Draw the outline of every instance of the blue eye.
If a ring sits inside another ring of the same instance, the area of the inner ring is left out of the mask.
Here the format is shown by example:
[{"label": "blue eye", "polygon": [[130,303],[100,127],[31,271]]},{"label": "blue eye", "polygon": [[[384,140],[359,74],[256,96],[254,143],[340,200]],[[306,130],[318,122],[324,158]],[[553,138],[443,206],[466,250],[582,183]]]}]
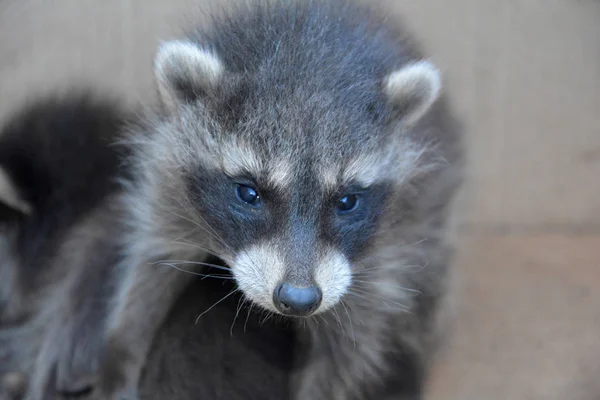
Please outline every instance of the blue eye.
[{"label": "blue eye", "polygon": [[353,211],[358,207],[359,201],[358,195],[352,194],[353,195],[348,195],[341,197],[338,201],[336,206],[338,211],[341,213],[347,213]]},{"label": "blue eye", "polygon": [[240,184],[236,186],[236,194],[239,199],[245,203],[250,204],[248,205],[256,206],[260,204],[260,197],[256,189],[250,186]]}]

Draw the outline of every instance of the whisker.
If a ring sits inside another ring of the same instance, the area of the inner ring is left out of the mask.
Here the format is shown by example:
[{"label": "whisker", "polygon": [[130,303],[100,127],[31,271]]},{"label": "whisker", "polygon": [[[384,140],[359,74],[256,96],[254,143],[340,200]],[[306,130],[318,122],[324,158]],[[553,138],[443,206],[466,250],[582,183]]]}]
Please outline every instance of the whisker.
[{"label": "whisker", "polygon": [[261,325],[261,326],[265,324],[271,317],[273,317],[274,314],[271,312],[267,311],[267,313],[266,317],[262,320]]},{"label": "whisker", "polygon": [[[224,240],[216,231],[215,229],[211,227],[203,216],[194,208],[192,202],[186,194],[186,199],[192,210],[194,210],[194,215],[200,219],[206,226],[204,227],[198,223],[190,220],[184,217],[178,216],[185,219],[186,219],[190,222],[209,233],[212,233],[213,237],[217,239],[220,243],[235,255],[236,253]],[[178,214],[172,213],[176,216]]]},{"label": "whisker", "polygon": [[235,289],[228,294],[223,297],[215,303],[202,313],[196,318],[195,324],[197,324],[200,318],[216,306],[232,295],[236,293],[238,290],[239,289]]},{"label": "whisker", "polygon": [[340,303],[343,307],[346,313],[350,325],[351,333],[353,341],[354,347],[354,351],[356,348],[356,339],[352,321],[350,315],[350,314],[344,300],[341,300]]},{"label": "whisker", "polygon": [[232,338],[233,336],[233,330],[238,316],[241,309],[245,303],[246,301],[245,296],[242,296],[238,302],[238,306],[232,323],[230,329],[230,334]]},{"label": "whisker", "polygon": [[[416,289],[413,289],[409,288],[399,285],[395,284],[391,284],[386,282],[385,285],[393,287],[399,289],[403,291],[412,292],[418,294],[422,294],[422,292]],[[368,284],[375,285],[379,285],[382,283],[378,282],[377,282],[362,280],[353,279],[352,281],[354,282]]]},{"label": "whisker", "polygon": [[[366,268],[361,271],[353,273],[352,276],[368,275],[369,272],[371,272],[384,269],[390,269],[390,265],[377,265],[379,266],[375,266]],[[404,269],[418,268],[423,269],[427,267],[428,263],[427,263],[423,265],[414,264],[416,265],[401,265],[401,268]]]},{"label": "whisker", "polygon": [[332,310],[332,314],[333,314],[336,321],[338,325],[343,332],[344,336],[348,337],[347,336],[347,333],[343,325],[342,324],[340,316],[335,307]]},{"label": "whisker", "polygon": [[206,226],[202,226],[197,222],[176,213],[170,210],[169,211],[170,213],[182,219],[191,223],[196,227],[200,229],[204,232],[210,235],[230,251],[235,254],[232,248],[229,247],[224,241],[210,225],[206,223],[206,221],[199,213],[195,212],[195,215],[202,220],[202,222],[206,224]]},{"label": "whisker", "polygon": [[215,278],[220,279],[231,280],[234,278],[230,275],[229,275],[221,274],[223,275],[207,274],[197,273],[197,272],[186,270],[178,267],[174,264],[173,264],[166,262],[163,262],[159,263],[153,263],[159,266],[168,266],[178,271],[179,271],[193,275],[203,277],[203,279],[208,278]]},{"label": "whisker", "polygon": [[323,315],[318,314],[317,317],[319,317],[327,326],[328,324],[327,320],[322,316]]},{"label": "whisker", "polygon": [[196,261],[176,260],[162,260],[154,262],[154,264],[165,263],[169,263],[177,265],[182,264],[200,265],[231,272],[231,268],[226,267],[214,264]]},{"label": "whisker", "polygon": [[348,293],[364,300],[369,301],[373,303],[384,305],[390,308],[390,304],[394,305],[398,308],[404,311],[409,311],[409,307],[406,305],[392,301],[388,299],[380,298],[370,298],[366,296],[369,295],[373,296],[373,293],[363,293],[352,291],[348,291]]},{"label": "whisker", "polygon": [[262,326],[264,322],[266,310],[265,310],[261,308],[260,314],[259,314],[258,318],[259,322],[259,326],[263,327]]},{"label": "whisker", "polygon": [[248,309],[247,316],[244,325],[244,333],[246,333],[246,329],[248,321],[253,305],[252,301],[250,301],[250,307]]},{"label": "whisker", "polygon": [[183,238],[177,238],[172,241],[172,243],[176,244],[180,244],[196,248],[204,251],[211,255],[218,257],[219,257],[219,254],[218,254],[214,251],[206,247],[200,245],[196,243],[193,243],[189,241],[183,240]]}]

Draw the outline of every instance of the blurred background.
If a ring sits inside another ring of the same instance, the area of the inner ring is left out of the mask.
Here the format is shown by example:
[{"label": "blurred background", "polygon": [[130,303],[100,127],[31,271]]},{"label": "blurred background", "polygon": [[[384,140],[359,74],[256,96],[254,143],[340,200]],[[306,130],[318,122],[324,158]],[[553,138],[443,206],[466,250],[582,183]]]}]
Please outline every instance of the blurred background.
[{"label": "blurred background", "polygon": [[[461,248],[458,261],[461,289],[457,324],[448,348],[442,353],[430,385],[429,400],[557,399],[600,400],[600,1],[594,0],[383,0],[391,18],[402,18],[418,37],[434,61],[443,69],[451,96],[467,130],[470,154],[469,181],[465,191],[465,217],[460,226]],[[0,120],[30,96],[69,84],[89,83],[106,87],[136,103],[156,100],[151,71],[153,52],[159,41],[177,36],[198,14],[193,12],[203,0],[0,0]]]}]

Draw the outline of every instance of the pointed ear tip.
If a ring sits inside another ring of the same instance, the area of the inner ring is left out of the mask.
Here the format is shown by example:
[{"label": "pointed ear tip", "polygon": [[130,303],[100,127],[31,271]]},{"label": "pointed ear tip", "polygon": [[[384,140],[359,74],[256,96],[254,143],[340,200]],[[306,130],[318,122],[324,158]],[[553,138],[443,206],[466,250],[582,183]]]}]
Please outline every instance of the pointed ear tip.
[{"label": "pointed ear tip", "polygon": [[442,74],[439,68],[431,62],[427,60],[421,60],[410,63],[391,73],[386,80],[386,88],[391,95],[402,93],[409,88],[414,88],[415,84],[424,89],[424,85],[428,86],[428,91],[433,97],[437,97],[443,86],[442,79]]},{"label": "pointed ear tip", "polygon": [[211,51],[203,48],[193,42],[181,40],[173,40],[159,43],[154,59],[154,63],[155,67],[160,67],[170,62],[174,62],[191,65],[201,66],[214,72],[220,71],[222,67],[219,57]]},{"label": "pointed ear tip", "polygon": [[180,40],[171,40],[169,41],[164,41],[159,43],[155,52],[154,61],[155,66],[159,66],[171,61],[179,59],[192,59],[198,58],[199,55],[204,55],[206,58],[205,51],[192,42]]},{"label": "pointed ear tip", "polygon": [[155,64],[159,64],[175,55],[180,54],[188,54],[192,52],[196,52],[199,50],[194,48],[192,44],[177,40],[173,40],[169,41],[161,41],[158,45],[155,54],[154,60]]},{"label": "pointed ear tip", "polygon": [[442,73],[440,69],[434,64],[428,60],[421,60],[413,63],[407,66],[412,74],[419,75],[423,79],[427,80],[432,88],[437,91],[441,88],[442,84]]}]

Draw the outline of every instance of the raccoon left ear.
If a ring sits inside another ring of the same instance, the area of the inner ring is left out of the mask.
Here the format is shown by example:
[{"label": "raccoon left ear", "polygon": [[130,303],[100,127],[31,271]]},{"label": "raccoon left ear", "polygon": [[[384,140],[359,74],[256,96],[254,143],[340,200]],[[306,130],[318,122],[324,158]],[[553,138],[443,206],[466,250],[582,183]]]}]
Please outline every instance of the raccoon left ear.
[{"label": "raccoon left ear", "polygon": [[388,75],[384,82],[384,92],[404,123],[408,125],[412,125],[420,120],[437,100],[439,96],[441,88],[441,75],[439,71],[433,64],[428,61],[420,61],[408,64]]},{"label": "raccoon left ear", "polygon": [[186,41],[169,41],[160,46],[154,59],[154,70],[160,95],[163,102],[169,109],[173,109],[179,104],[187,102],[206,95],[215,90],[221,81],[225,69],[220,59],[212,51],[202,48],[194,43]]}]

